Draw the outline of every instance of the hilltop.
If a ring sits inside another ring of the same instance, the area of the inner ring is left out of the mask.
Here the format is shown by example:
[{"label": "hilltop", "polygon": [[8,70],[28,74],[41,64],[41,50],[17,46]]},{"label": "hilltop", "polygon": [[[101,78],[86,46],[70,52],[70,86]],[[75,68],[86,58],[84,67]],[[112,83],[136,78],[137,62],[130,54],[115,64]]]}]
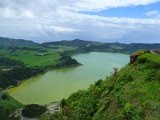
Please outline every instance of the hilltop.
[{"label": "hilltop", "polygon": [[131,120],[158,120],[160,117],[160,89],[160,69],[159,71],[160,63],[160,55],[153,54],[148,51],[139,51],[131,55],[131,60],[133,56],[138,55],[134,62],[130,63],[114,74],[108,77],[104,80],[99,80],[94,84],[90,86],[87,90],[82,90],[75,93],[71,95],[68,99],[64,99],[60,102],[63,109],[62,112],[51,115],[46,114],[42,116],[42,120],[45,120],[46,117],[49,120],[60,120],[64,119],[77,120]]},{"label": "hilltop", "polygon": [[0,48],[3,47],[11,47],[24,46],[32,46],[37,45],[39,44],[32,41],[25,40],[21,39],[14,39],[10,38],[0,37]]},{"label": "hilltop", "polygon": [[69,41],[63,40],[64,41],[49,42],[40,44],[43,45],[41,46],[52,48],[65,46],[74,48],[74,53],[90,52],[93,51],[104,52],[108,52],[125,53],[132,53],[138,50],[143,49],[149,50],[158,49],[160,48],[160,44],[158,43],[153,44],[141,43],[133,43],[129,44],[114,42],[116,43],[105,43],[92,41],[88,41],[76,39],[74,40]]},{"label": "hilltop", "polygon": [[159,49],[160,47],[160,43],[151,44],[143,43],[132,43],[130,44],[114,42],[116,43],[106,43],[93,41],[89,41],[77,39],[73,40],[65,40],[50,42],[41,43],[41,44],[31,41],[20,39],[14,39],[10,38],[0,37],[0,49],[5,48],[16,48],[21,49],[18,47],[25,47],[25,50],[32,50],[40,52],[44,52],[48,51],[45,49],[62,49],[66,51],[70,54],[75,54],[79,53],[96,51],[99,52],[108,52],[125,53],[132,53],[140,49],[152,50],[153,49]]}]

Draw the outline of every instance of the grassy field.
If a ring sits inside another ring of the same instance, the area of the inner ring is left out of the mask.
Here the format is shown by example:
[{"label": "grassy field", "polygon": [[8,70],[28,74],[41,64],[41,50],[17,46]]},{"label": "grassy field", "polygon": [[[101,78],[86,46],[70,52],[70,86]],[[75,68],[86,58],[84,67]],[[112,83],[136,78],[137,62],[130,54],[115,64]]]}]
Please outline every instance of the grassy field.
[{"label": "grassy field", "polygon": [[42,56],[44,55],[40,56],[32,55],[28,55],[14,56],[10,56],[10,58],[17,60],[19,60],[25,63],[27,66],[32,67],[36,66],[40,67],[44,67],[50,65],[56,64],[58,61],[60,57],[59,53],[51,53],[53,54],[46,55]]},{"label": "grassy field", "polygon": [[[56,48],[51,48],[37,47],[38,51],[34,46],[33,51],[31,47],[29,49],[27,48],[19,48],[0,50],[0,56],[1,56],[9,58],[16,60],[22,61],[24,64],[30,67],[35,67],[35,66],[39,67],[43,67],[51,65],[54,65],[58,63],[60,56],[59,52],[67,51],[75,49],[76,48],[70,47],[60,46]],[[41,51],[38,49],[41,49],[45,51]]]}]

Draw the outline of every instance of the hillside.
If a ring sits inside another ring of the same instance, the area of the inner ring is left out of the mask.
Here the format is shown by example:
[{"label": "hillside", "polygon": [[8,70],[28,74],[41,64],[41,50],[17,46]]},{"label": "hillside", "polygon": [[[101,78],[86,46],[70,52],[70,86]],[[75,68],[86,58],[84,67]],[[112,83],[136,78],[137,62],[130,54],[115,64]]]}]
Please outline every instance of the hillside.
[{"label": "hillside", "polygon": [[32,46],[37,45],[39,44],[32,41],[29,41],[21,39],[16,39],[8,38],[0,37],[0,48],[5,47],[10,47],[23,46]]},{"label": "hillside", "polygon": [[[131,63],[127,65],[118,72],[116,72],[112,75],[106,78],[106,80],[99,80],[94,84],[89,87],[88,90],[82,90],[75,93],[71,95],[68,99],[64,99],[60,102],[63,109],[61,113],[56,113],[51,116],[47,114],[42,116],[42,120],[45,120],[47,117],[47,120],[62,120],[62,119],[66,120],[70,117],[70,120],[145,120],[143,119],[150,120],[158,120],[160,117],[160,89],[160,69],[159,71],[160,63],[160,56],[155,54],[150,53],[147,51],[143,52],[141,51],[131,55]],[[132,60],[136,60],[133,62]]]},{"label": "hillside", "polygon": [[48,47],[56,46],[60,46],[58,45],[64,46],[68,46],[77,47],[86,46],[95,42],[90,41],[87,41],[76,39],[75,40],[67,41],[65,40],[53,42],[42,43],[43,46],[50,46]]},{"label": "hillside", "polygon": [[124,43],[116,43],[118,42],[112,43],[103,43],[99,42],[87,41],[76,39],[77,40],[65,41],[60,41],[52,42],[42,43],[41,45],[45,47],[49,47],[53,48],[61,46],[65,46],[74,47],[75,49],[74,53],[90,52],[92,51],[109,52],[126,53],[133,53],[133,52],[138,50],[141,49],[151,50],[154,49],[158,49],[160,48],[160,44],[158,43],[153,44],[137,43],[126,44]]},{"label": "hillside", "polygon": [[5,93],[1,94],[0,92],[0,120],[19,120],[19,118],[12,118],[17,115],[15,114],[19,114],[14,111],[23,107],[23,105],[22,104],[15,100],[7,94]]},{"label": "hillside", "polygon": [[[8,47],[10,48],[19,47],[24,47],[21,49],[31,50],[41,52],[46,52],[46,49],[56,49],[68,51],[70,53],[79,53],[95,51],[104,52],[109,52],[126,53],[132,53],[140,49],[152,50],[153,49],[158,49],[160,48],[160,44],[158,43],[153,44],[137,43],[126,44],[124,43],[116,43],[118,42],[112,43],[106,43],[91,41],[82,40],[78,39],[72,40],[64,40],[60,41],[48,42],[40,44],[36,43],[35,42],[21,39],[16,39],[0,37],[0,49]],[[31,48],[26,48],[29,47]]]}]

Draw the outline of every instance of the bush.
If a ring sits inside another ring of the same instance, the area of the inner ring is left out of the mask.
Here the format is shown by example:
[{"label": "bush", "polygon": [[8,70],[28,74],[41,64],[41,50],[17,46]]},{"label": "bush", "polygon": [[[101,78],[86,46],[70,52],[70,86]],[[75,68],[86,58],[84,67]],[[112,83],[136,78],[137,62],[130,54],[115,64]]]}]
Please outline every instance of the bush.
[{"label": "bush", "polygon": [[24,117],[33,118],[39,117],[41,115],[45,112],[46,112],[47,108],[44,106],[39,105],[35,104],[30,104],[32,105],[26,105],[23,110],[22,113],[22,114]]},{"label": "bush", "polygon": [[138,57],[138,62],[141,63],[149,63],[154,67],[160,67],[160,56],[155,54],[147,53],[145,54],[144,54]]},{"label": "bush", "polygon": [[133,118],[131,117],[133,113],[132,113],[134,109],[133,110],[133,106],[129,103],[126,103],[123,110],[124,112],[124,118],[127,119],[127,120]]},{"label": "bush", "polygon": [[150,71],[146,77],[147,82],[148,81],[152,81],[156,80],[160,82],[160,72],[158,70],[158,72],[155,70],[151,70],[153,71]]}]

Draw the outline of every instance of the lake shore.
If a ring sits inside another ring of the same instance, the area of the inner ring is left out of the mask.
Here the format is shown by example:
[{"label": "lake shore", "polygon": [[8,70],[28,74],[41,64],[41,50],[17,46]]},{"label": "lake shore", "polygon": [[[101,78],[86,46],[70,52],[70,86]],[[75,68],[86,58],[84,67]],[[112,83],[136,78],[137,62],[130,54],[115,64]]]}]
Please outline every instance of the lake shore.
[{"label": "lake shore", "polygon": [[[46,73],[32,78],[25,81],[18,86],[10,90],[9,92],[13,97],[19,101],[22,101],[22,103],[27,104],[32,103],[43,104],[50,103],[53,101],[59,101],[64,98],[66,98],[73,93],[79,90],[87,89],[89,86],[99,79],[105,79],[106,75],[110,75],[110,73],[114,67],[116,67],[120,68],[126,64],[128,63],[128,59],[129,59],[128,55],[125,54],[109,53],[91,52],[91,53],[75,55],[76,56],[72,56],[81,63],[83,64],[83,65],[76,67],[74,67],[59,69],[47,71]],[[38,94],[40,93],[46,93],[44,94]],[[95,59],[95,57],[97,58],[99,59]]]}]

